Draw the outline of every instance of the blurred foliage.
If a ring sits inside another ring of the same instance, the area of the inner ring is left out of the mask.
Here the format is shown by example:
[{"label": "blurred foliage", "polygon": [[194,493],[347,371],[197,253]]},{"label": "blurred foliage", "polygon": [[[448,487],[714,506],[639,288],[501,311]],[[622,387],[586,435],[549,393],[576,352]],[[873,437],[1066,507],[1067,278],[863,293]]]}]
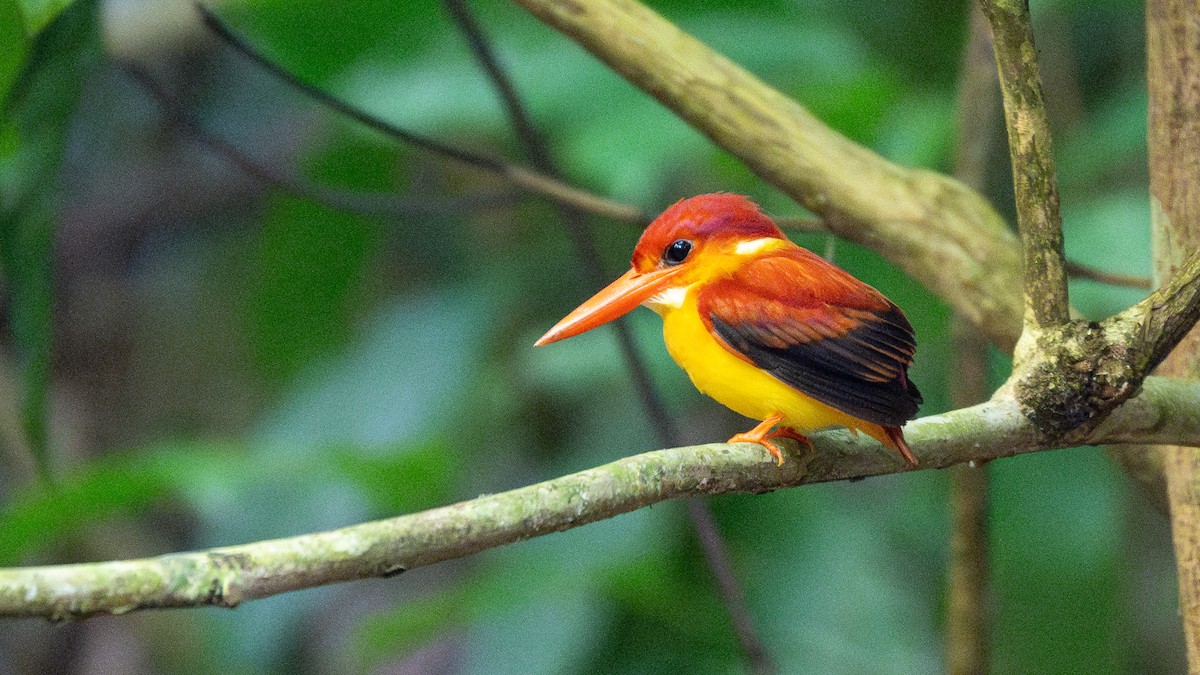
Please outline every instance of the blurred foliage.
[{"label": "blurred foliage", "polygon": [[[0,0],[0,94],[9,90],[0,140],[0,202],[4,207],[1,386],[40,348],[48,361],[36,386],[50,386],[49,445],[60,474],[53,486],[33,482],[12,410],[0,409],[0,564],[31,564],[139,556],[288,535],[404,513],[533,482],[652,448],[653,436],[607,331],[534,351],[533,339],[590,292],[554,210],[535,198],[491,200],[469,209],[454,197],[503,194],[507,187],[486,174],[405,148],[328,113],[248,65],[206,35],[186,2],[113,0],[106,5],[107,52],[145,64],[199,121],[272,170],[326,187],[398,195],[422,206],[393,216],[359,215],[260,183],[178,128],[116,65],[90,69],[100,47],[91,3]],[[149,613],[61,629],[17,621],[0,633],[0,672],[737,672],[741,657],[680,504],[665,504],[600,523],[386,580],[365,581],[248,603],[239,609]],[[948,518],[942,474],[918,474],[712,501],[760,632],[783,672],[931,672],[940,669]],[[1080,449],[995,462],[992,517],[997,672],[1175,672],[1182,668],[1169,544],[1163,523],[1098,450]],[[899,162],[949,171],[955,136],[955,89],[969,6],[923,0],[901,3],[756,0],[705,4],[670,0],[652,6],[806,105],[835,128]],[[219,12],[291,71],[376,115],[465,148],[522,159],[494,92],[438,2],[225,0]],[[1034,6],[1059,160],[1070,258],[1127,274],[1149,274],[1142,10],[1133,0],[1053,1]],[[689,194],[724,189],[752,194],[771,214],[794,215],[795,205],[571,43],[506,2],[471,3],[571,181],[651,211]],[[873,253],[820,235],[795,237],[891,295],[912,318],[921,344],[912,375],[927,396],[923,415],[945,410],[952,366],[945,306]],[[692,443],[724,438],[747,425],[696,394],[662,349],[657,318],[635,312],[631,324],[670,409]],[[1076,280],[1072,299],[1087,316],[1101,317],[1139,299],[1140,292]],[[626,266],[637,228],[597,221],[592,228],[613,276]],[[997,143],[992,197],[1006,210],[1007,162]]]},{"label": "blurred foliage", "polygon": [[[20,67],[14,78],[0,74],[4,116],[0,128],[0,139],[4,139],[0,154],[0,183],[5,186],[0,198],[0,263],[11,291],[11,311],[8,317],[22,375],[21,416],[23,429],[40,476],[51,476],[47,432],[47,402],[51,356],[52,252],[56,205],[61,199],[60,162],[72,113],[79,103],[83,87],[100,60],[97,27],[97,2],[87,0],[78,2],[47,25],[34,42],[26,60],[7,58],[8,65]],[[42,8],[38,14],[46,14],[50,8]]]}]

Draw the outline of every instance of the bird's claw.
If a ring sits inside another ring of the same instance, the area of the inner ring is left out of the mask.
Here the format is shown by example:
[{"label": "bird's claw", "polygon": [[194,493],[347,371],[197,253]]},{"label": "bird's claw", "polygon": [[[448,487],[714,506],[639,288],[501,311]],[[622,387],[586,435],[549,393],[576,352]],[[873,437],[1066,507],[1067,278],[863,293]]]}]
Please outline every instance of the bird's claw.
[{"label": "bird's claw", "polygon": [[783,427],[764,432],[761,425],[749,431],[737,434],[730,439],[729,443],[752,443],[761,445],[775,458],[777,466],[781,466],[784,460],[782,450],[770,439],[784,437],[792,439],[811,450],[814,446],[809,438],[791,429]]}]

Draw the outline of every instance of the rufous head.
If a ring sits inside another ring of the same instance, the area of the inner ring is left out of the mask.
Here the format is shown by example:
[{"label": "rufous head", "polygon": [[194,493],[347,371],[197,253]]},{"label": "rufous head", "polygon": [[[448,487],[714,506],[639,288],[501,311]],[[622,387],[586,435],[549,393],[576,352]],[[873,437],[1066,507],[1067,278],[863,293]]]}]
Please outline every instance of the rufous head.
[{"label": "rufous head", "polygon": [[642,234],[632,256],[632,268],[643,273],[659,268],[682,265],[700,257],[703,252],[729,249],[741,244],[762,239],[783,239],[784,235],[774,223],[760,211],[757,205],[745,196],[727,193],[700,195],[679,201],[667,209],[654,220]]},{"label": "rufous head", "polygon": [[657,306],[652,299],[670,289],[686,287],[702,271],[700,261],[724,258],[752,250],[764,243],[785,238],[777,226],[747,197],[727,193],[701,195],[679,201],[661,214],[647,227],[634,250],[629,271],[569,314],[534,344],[539,346],[576,335],[618,318],[644,303]]}]

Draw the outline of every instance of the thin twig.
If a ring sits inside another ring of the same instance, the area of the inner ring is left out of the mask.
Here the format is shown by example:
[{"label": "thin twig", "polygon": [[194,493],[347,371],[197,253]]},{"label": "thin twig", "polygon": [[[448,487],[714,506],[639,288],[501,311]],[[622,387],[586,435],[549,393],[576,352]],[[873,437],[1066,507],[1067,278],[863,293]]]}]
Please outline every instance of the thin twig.
[{"label": "thin twig", "polygon": [[980,0],[992,28],[995,56],[1003,96],[1012,164],[1019,232],[1024,256],[1025,322],[1029,327],[1046,328],[1062,325],[1071,319],[1063,250],[1062,224],[1049,125],[1046,115],[1027,0]]},{"label": "thin twig", "polygon": [[521,197],[517,192],[482,193],[440,198],[421,197],[415,198],[386,193],[338,189],[314,184],[277,170],[244,153],[227,140],[207,130],[141,66],[125,63],[121,69],[158,103],[168,123],[191,137],[222,159],[263,184],[343,212],[375,216],[422,216],[473,211],[482,208],[512,203]]},{"label": "thin twig", "polygon": [[637,209],[608,200],[535,171],[515,165],[500,158],[467,151],[404,129],[355,107],[303,80],[264,55],[248,41],[234,31],[209,9],[202,5],[196,5],[205,24],[228,45],[284,82],[323,105],[390,137],[400,140],[425,150],[504,177],[517,187],[587,211],[625,222],[648,222],[647,216]]},{"label": "thin twig", "polygon": [[[741,586],[735,574],[725,541],[715,524],[707,501],[689,499],[687,511],[716,584],[718,595],[729,617],[744,658],[749,668],[756,673],[773,673],[775,668],[754,628]],[[463,0],[445,0],[444,4],[465,36],[476,58],[485,70],[500,96],[513,126],[534,167],[540,172],[554,179],[562,178],[545,142],[529,115],[515,87],[496,57],[481,27]],[[653,384],[644,360],[637,348],[625,320],[616,324],[616,335],[628,369],[635,383],[643,409],[657,432],[661,443],[668,447],[678,445],[678,435]],[[581,211],[558,203],[561,217],[576,248],[585,262],[593,288],[599,288],[606,283],[597,247]]]},{"label": "thin twig", "polygon": [[1112,272],[1066,259],[1065,266],[1066,272],[1072,277],[1090,280],[1114,286],[1121,286],[1145,290],[1153,289],[1153,282],[1151,278],[1143,276],[1122,274]]}]

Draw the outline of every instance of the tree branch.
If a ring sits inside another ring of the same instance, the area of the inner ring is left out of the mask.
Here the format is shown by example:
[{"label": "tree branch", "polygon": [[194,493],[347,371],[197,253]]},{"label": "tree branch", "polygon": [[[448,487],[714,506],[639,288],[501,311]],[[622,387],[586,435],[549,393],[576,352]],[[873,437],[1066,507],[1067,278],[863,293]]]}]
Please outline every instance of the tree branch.
[{"label": "tree branch", "polygon": [[1110,285],[1127,287],[1145,290],[1153,289],[1153,281],[1148,277],[1116,273],[1069,260],[1065,261],[1065,269],[1068,275],[1075,278],[1086,279]]},{"label": "tree branch", "polygon": [[[988,466],[980,461],[951,467],[949,481],[952,532],[950,540],[947,591],[945,664],[948,675],[965,675],[987,672],[991,643],[992,612],[988,598]],[[951,319],[952,355],[956,364],[950,384],[950,396],[954,405],[966,406],[987,398],[987,346],[978,330],[956,316]]]},{"label": "tree branch", "polygon": [[174,127],[201,144],[223,160],[264,185],[347,213],[376,216],[423,216],[435,213],[461,212],[515,201],[523,195],[516,192],[501,192],[470,194],[440,199],[428,196],[410,197],[388,193],[341,189],[310,183],[293,175],[276,169],[246,154],[227,140],[209,131],[173,97],[142,67],[126,63],[121,69],[158,104],[168,125]]},{"label": "tree branch", "polygon": [[511,163],[501,158],[470,152],[406,130],[351,105],[303,80],[268,58],[203,5],[196,5],[205,24],[228,45],[284,82],[325,106],[383,134],[427,151],[501,176],[519,188],[595,214],[627,222],[649,222],[649,217],[636,208],[608,200],[541,173]]},{"label": "tree branch", "polygon": [[1126,326],[1131,333],[1129,347],[1131,356],[1145,372],[1149,372],[1160,364],[1196,324],[1200,316],[1200,251],[1194,251],[1175,272],[1169,283],[1155,291],[1145,299],[1111,318],[1108,322],[1113,325]]},{"label": "tree branch", "polygon": [[[1045,112],[1027,0],[980,0],[992,29],[994,50],[1005,109],[1018,218],[1025,268],[1025,330],[1014,352],[1014,373],[1007,384],[1030,417],[1049,438],[1085,433],[1134,393],[1150,370],[1194,324],[1200,304],[1192,308],[1195,291],[1188,276],[1180,274],[1172,287],[1131,309],[1133,315],[1119,314],[1098,324],[1070,320],[1059,201],[1048,121]],[[1156,310],[1169,300],[1171,306],[1165,313]]]},{"label": "tree branch", "polygon": [[[758,493],[807,484],[901,472],[909,469],[874,441],[835,431],[813,435],[815,451],[801,455],[792,453],[780,467],[757,445],[712,444],[653,451],[542,483],[415,514],[308,535],[139,560],[38,567],[0,569],[0,616],[72,619],[158,607],[235,606],[243,602],[303,588],[356,579],[386,576],[553,532],[566,530],[674,498],[709,494]],[[913,421],[905,429],[925,468],[942,468],[971,460],[982,461],[1054,448],[1010,398],[999,398],[973,407]],[[1200,387],[1195,383],[1150,377],[1139,396],[1127,402],[1095,430],[1071,442],[1094,444],[1126,442],[1200,444]]]},{"label": "tree branch", "polygon": [[1037,328],[1047,328],[1061,325],[1070,319],[1064,257],[1061,217],[1049,126],[1042,97],[1040,77],[1027,0],[980,0],[991,25],[994,50],[1005,108],[1018,220],[1024,263],[1025,324]]},{"label": "tree branch", "polygon": [[[947,675],[970,675],[987,671],[991,644],[992,613],[988,599],[988,468],[986,464],[966,464],[951,467],[949,478],[949,502],[952,524],[949,552],[945,633],[945,662]],[[988,24],[979,6],[971,10],[969,34],[960,72],[957,100],[958,137],[956,145],[955,176],[977,191],[986,185],[993,145],[992,138],[999,122],[998,86]],[[984,401],[988,398],[987,344],[979,330],[956,314],[951,319],[951,357],[956,365],[950,373],[949,390],[952,407],[963,408]]]}]

